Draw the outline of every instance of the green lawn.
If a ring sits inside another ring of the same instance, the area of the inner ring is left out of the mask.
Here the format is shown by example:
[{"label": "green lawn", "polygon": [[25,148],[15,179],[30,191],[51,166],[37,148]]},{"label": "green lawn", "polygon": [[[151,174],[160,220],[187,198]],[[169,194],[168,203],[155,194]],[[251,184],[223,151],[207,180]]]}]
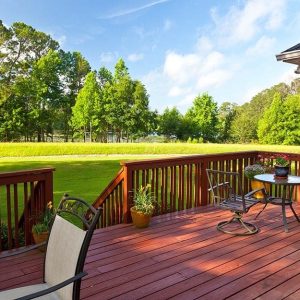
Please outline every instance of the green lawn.
[{"label": "green lawn", "polygon": [[62,195],[65,193],[75,196],[81,197],[92,203],[114,177],[120,168],[120,160],[139,159],[146,158],[142,156],[136,157],[121,157],[53,157],[47,158],[43,157],[29,158],[0,158],[0,172],[31,169],[39,168],[52,167],[56,169],[54,173],[54,191],[55,203],[57,204]]},{"label": "green lawn", "polygon": [[54,192],[56,205],[62,194],[66,193],[84,198],[90,202],[94,201],[112,179],[120,168],[120,161],[129,160],[135,160],[179,154],[180,155],[242,151],[255,150],[262,150],[292,152],[300,153],[300,147],[292,146],[273,146],[249,145],[237,144],[239,145],[223,144],[193,144],[179,143],[161,144],[157,143],[153,144],[128,144],[60,143],[0,143],[0,172],[36,168],[53,167],[57,170],[54,173]]},{"label": "green lawn", "polygon": [[140,155],[145,154],[192,154],[215,153],[238,151],[260,150],[292,152],[300,153],[300,146],[287,146],[267,145],[245,144],[199,144],[177,143],[132,143],[112,144],[90,143],[0,143],[0,157],[17,157],[38,156],[61,155],[102,155],[119,154],[123,155],[132,154]]}]

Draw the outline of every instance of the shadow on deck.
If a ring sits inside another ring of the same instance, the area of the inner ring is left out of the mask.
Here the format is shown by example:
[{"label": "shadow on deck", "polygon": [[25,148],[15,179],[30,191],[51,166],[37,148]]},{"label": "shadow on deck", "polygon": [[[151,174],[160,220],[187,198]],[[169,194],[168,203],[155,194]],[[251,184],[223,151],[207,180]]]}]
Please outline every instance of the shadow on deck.
[{"label": "shadow on deck", "polygon": [[[155,217],[148,229],[136,229],[130,224],[122,224],[95,231],[86,260],[85,269],[88,273],[82,282],[81,299],[165,299],[173,297],[177,299],[193,299],[198,298],[211,300],[228,298],[233,299],[284,299],[300,299],[300,226],[287,207],[289,233],[284,232],[280,206],[269,205],[258,220],[253,221],[254,217],[262,207],[259,203],[244,218],[258,225],[261,230],[258,234],[246,237],[236,237],[220,233],[216,229],[217,223],[230,217],[230,213],[209,207],[203,207],[192,210]],[[43,257],[40,252],[34,251],[30,254],[24,254],[17,257],[0,259],[0,290],[22,285],[41,282]],[[295,204],[296,211],[300,214],[300,204]]]}]

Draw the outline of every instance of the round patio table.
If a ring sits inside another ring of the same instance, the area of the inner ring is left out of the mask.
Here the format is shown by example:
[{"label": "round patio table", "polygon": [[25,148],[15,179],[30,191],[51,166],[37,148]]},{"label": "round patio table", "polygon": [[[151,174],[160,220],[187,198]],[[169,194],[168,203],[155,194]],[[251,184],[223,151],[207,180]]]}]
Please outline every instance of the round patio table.
[{"label": "round patio table", "polygon": [[279,178],[272,174],[261,174],[256,176],[255,174],[254,179],[259,181],[263,183],[267,183],[273,185],[278,185],[282,186],[282,190],[281,197],[274,197],[270,196],[268,197],[264,207],[260,213],[257,216],[264,210],[268,203],[272,203],[273,204],[282,206],[282,213],[283,221],[285,232],[288,232],[288,227],[286,218],[286,214],[285,205],[289,205],[294,215],[298,222],[300,222],[300,220],[294,209],[292,205],[293,203],[292,198],[294,187],[300,185],[300,176],[296,176],[290,175],[286,178]]}]

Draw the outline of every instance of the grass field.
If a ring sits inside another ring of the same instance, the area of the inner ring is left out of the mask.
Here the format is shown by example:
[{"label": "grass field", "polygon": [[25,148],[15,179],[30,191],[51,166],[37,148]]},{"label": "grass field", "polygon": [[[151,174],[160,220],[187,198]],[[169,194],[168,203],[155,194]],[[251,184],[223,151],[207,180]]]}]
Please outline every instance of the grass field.
[{"label": "grass field", "polygon": [[112,179],[120,168],[120,161],[129,160],[135,160],[172,155],[177,154],[181,155],[211,153],[229,152],[255,150],[262,150],[291,152],[300,153],[300,147],[292,146],[267,146],[255,145],[207,144],[186,144],[181,143],[163,144],[122,144],[62,143],[0,143],[0,172],[47,167],[53,167],[57,170],[54,173],[54,195],[56,204],[64,193],[84,198],[90,202],[94,201]]},{"label": "grass field", "polygon": [[199,144],[177,143],[146,143],[112,144],[90,143],[0,143],[0,157],[16,157],[39,156],[68,155],[104,155],[119,154],[123,155],[130,154],[140,155],[147,154],[192,154],[215,153],[238,151],[261,150],[274,151],[293,152],[300,153],[300,146],[284,146],[268,145],[246,144]]}]

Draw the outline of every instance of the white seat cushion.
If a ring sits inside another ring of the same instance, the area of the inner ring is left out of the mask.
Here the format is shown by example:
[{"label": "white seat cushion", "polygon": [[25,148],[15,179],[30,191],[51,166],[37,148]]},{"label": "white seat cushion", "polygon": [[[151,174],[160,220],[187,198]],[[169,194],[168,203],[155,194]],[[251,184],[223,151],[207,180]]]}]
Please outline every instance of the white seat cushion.
[{"label": "white seat cushion", "polygon": [[[38,284],[34,285],[28,286],[12,289],[0,292],[0,300],[11,300],[37,292],[48,288],[50,287],[46,284]],[[58,296],[54,293],[50,293],[52,294],[45,295],[41,297],[36,298],[34,299],[53,300],[59,300]]]}]

